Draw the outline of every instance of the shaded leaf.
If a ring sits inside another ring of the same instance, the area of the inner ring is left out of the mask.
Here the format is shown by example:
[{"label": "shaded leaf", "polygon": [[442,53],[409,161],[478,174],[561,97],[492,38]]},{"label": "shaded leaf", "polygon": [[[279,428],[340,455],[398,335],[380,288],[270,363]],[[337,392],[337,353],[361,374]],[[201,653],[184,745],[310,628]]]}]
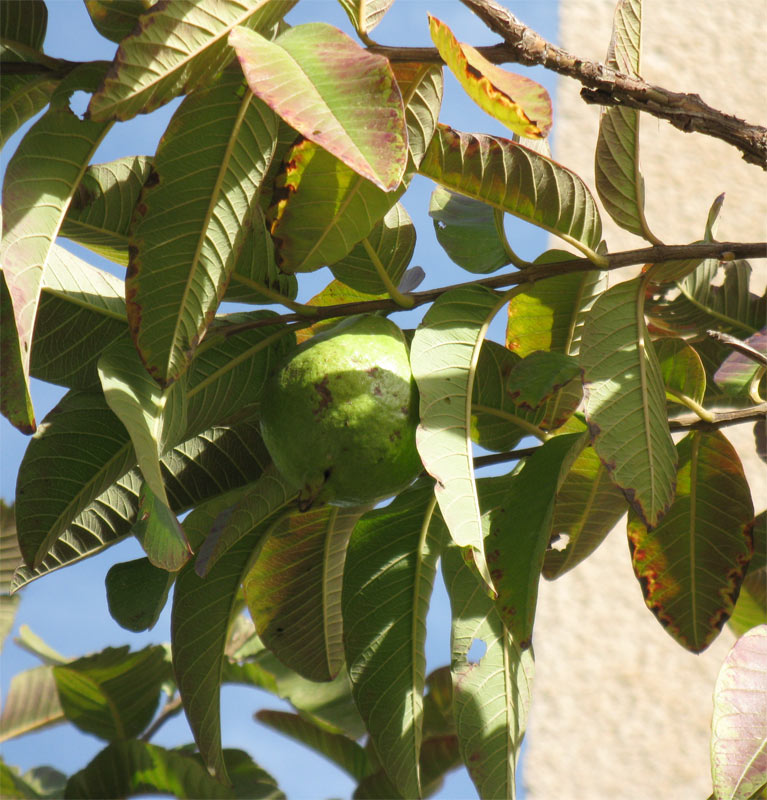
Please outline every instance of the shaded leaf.
[{"label": "shaded leaf", "polygon": [[437,240],[451,259],[457,264],[470,272],[484,274],[492,272],[508,264],[509,255],[505,246],[505,239],[499,230],[495,208],[487,204],[437,186],[432,193],[429,206],[429,215],[433,220]]},{"label": "shaded leaf", "polygon": [[556,494],[574,462],[586,444],[585,433],[571,433],[554,437],[546,442],[527,459],[521,471],[513,478],[500,506],[490,512],[489,529],[485,542],[489,566],[497,594],[495,605],[501,620],[518,646],[524,650],[531,646],[540,575],[546,550],[550,540]]},{"label": "shaded leaf", "polygon": [[585,183],[574,173],[542,155],[513,141],[489,135],[462,133],[440,123],[419,169],[420,173],[448,189],[486,203],[536,225],[558,236],[594,260],[600,259],[595,252],[601,240],[601,224],[596,204]]},{"label": "shaded leaf", "polygon": [[510,373],[507,384],[507,390],[514,402],[521,407],[533,410],[537,409],[556,392],[571,382],[575,377],[581,375],[577,360],[564,354],[550,351],[534,351],[516,364]]},{"label": "shaded leaf", "polygon": [[65,717],[61,706],[51,665],[44,665],[14,675],[11,679],[10,686],[6,695],[0,720],[0,741],[5,741],[27,733],[39,730],[64,721]]},{"label": "shaded leaf", "polygon": [[[715,382],[728,394],[735,395],[747,392],[757,383],[765,373],[765,364],[752,355],[735,349],[723,362],[714,375]],[[767,327],[747,338],[743,343],[755,351],[755,355],[761,356],[767,361]]]},{"label": "shaded leaf", "polygon": [[284,663],[309,680],[324,681],[333,679],[343,665],[341,594],[346,547],[354,526],[365,509],[349,509],[326,505],[306,513],[294,512],[285,517],[270,531],[261,548],[258,557],[242,583],[245,599],[261,640]]},{"label": "shaded leaf", "polygon": [[385,57],[366,51],[338,29],[324,23],[308,23],[288,29],[273,42],[254,32],[243,28],[234,29],[228,39],[235,49],[250,89],[303,136],[319,145],[346,165],[384,191],[394,190],[402,180],[407,160],[407,142],[402,97],[388,61]]},{"label": "shaded leaf", "polygon": [[139,494],[137,515],[131,531],[141,545],[149,560],[153,565],[169,572],[174,572],[182,567],[191,555],[192,549],[179,522],[167,504],[166,499],[162,499],[155,495],[148,482],[144,479]]},{"label": "shaded leaf", "polygon": [[120,43],[122,39],[131,34],[139,21],[140,16],[152,6],[152,0],[85,0],[85,5],[92,22],[100,34],[111,41]]},{"label": "shaded leaf", "polygon": [[165,648],[161,646],[149,647],[134,653],[129,653],[129,646],[117,648],[107,648],[98,653],[52,668],[62,708],[67,719],[82,730],[108,740],[129,739],[138,736],[151,721],[157,708],[162,684],[170,677]]},{"label": "shaded leaf", "polygon": [[122,627],[133,632],[149,630],[154,626],[165,605],[174,577],[165,570],[155,566],[146,558],[139,558],[131,561],[114,564],[108,571],[105,580],[108,606],[111,617]]},{"label": "shaded leaf", "polygon": [[352,24],[357,32],[363,34],[367,34],[377,25],[395,0],[339,0],[342,6],[346,12]]},{"label": "shaded leaf", "polygon": [[[110,126],[79,119],[68,107],[69,96],[76,90],[88,90],[103,70],[98,61],[76,68],[57,90],[50,109],[28,131],[8,164],[3,183],[3,237],[0,253],[5,278],[12,302],[21,356],[20,365],[13,359],[10,364],[21,368],[21,373],[15,372],[4,380],[1,401],[3,414],[20,430],[30,433],[35,427],[28,392],[29,359],[44,270],[54,241],[71,198],[89,161]],[[3,336],[13,336],[4,325]]]},{"label": "shaded leaf", "polygon": [[459,43],[446,24],[429,14],[430,34],[441,56],[471,99],[484,111],[500,121],[518,135],[530,138],[546,137],[551,127],[552,119],[551,101],[547,91],[534,81],[501,68],[485,59],[475,48],[463,43]]},{"label": "shaded leaf", "polygon": [[664,337],[653,343],[656,355],[658,359],[668,399],[679,403],[681,398],[689,398],[698,404],[702,404],[706,389],[706,378],[704,366],[696,350],[682,339],[670,337]]},{"label": "shaded leaf", "polygon": [[754,520],[752,531],[754,543],[754,552],[747,569],[734,610],[728,622],[737,635],[741,635],[751,628],[758,625],[767,624],[767,511],[762,511]]},{"label": "shaded leaf", "polygon": [[234,796],[240,800],[286,800],[284,793],[280,791],[276,781],[271,775],[256,764],[248,752],[227,748],[223,752],[232,784]]},{"label": "shaded leaf", "polygon": [[628,533],[634,571],[641,584],[646,603],[664,628],[680,645],[693,652],[703,652],[716,637],[733,610],[753,548],[749,525],[754,516],[749,487],[736,451],[720,432],[693,431],[677,444],[679,456],[676,496],[667,514],[654,529],[649,529],[635,513],[629,513]]},{"label": "shaded leaf", "polygon": [[416,230],[404,206],[397,203],[376,225],[370,233],[364,238],[342,259],[330,265],[333,275],[344,284],[360,292],[373,295],[387,294],[390,290],[389,285],[398,286],[412,257],[416,240]]},{"label": "shaded leaf", "polygon": [[714,690],[714,708],[712,726],[711,753],[712,771],[715,796],[721,800],[747,800],[763,787],[767,773],[767,653],[767,626],[763,625],[749,631],[736,641],[721,667]]},{"label": "shaded leaf", "polygon": [[142,189],[151,172],[152,160],[149,156],[130,156],[106,163],[89,166],[80,180],[60,229],[60,235],[73,240],[104,257],[124,266],[128,265],[128,250],[132,217]]},{"label": "shaded leaf", "polygon": [[484,333],[501,304],[497,294],[479,285],[449,290],[437,299],[428,311],[416,332],[411,347],[411,368],[419,389],[421,421],[416,432],[416,443],[425,468],[436,481],[435,491],[442,514],[453,541],[462,548],[468,548],[479,573],[490,589],[492,585],[485,559],[479,510],[471,457],[471,403],[475,370]]},{"label": "shaded leaf", "polygon": [[182,93],[188,93],[224,68],[234,56],[227,42],[228,33],[236,26],[245,24],[252,28],[267,31],[291,9],[297,0],[219,0],[213,7],[190,0],[162,0],[141,17],[140,26],[122,40],[109,72],[91,99],[88,110],[91,120],[124,119],[152,111]]},{"label": "shaded leaf", "polygon": [[357,523],[348,546],[343,591],[344,646],[355,702],[365,722],[380,763],[399,792],[409,798],[420,794],[419,753],[422,739],[423,691],[425,675],[425,651],[426,618],[441,542],[441,529],[433,525],[434,500],[430,482],[422,482],[404,492],[385,508],[369,512]]},{"label": "shaded leaf", "polygon": [[607,470],[592,447],[586,447],[575,461],[559,489],[555,500],[551,542],[545,554],[542,572],[544,577],[551,580],[565,573],[584,560],[597,548],[626,512],[627,506],[625,498],[620,490],[611,480]]},{"label": "shaded leaf", "polygon": [[[578,354],[584,325],[595,300],[607,287],[607,274],[598,270],[557,276],[538,282],[520,292],[516,292],[510,299],[506,343],[510,350],[524,357],[537,350],[551,350],[574,356]],[[552,250],[540,255],[533,263],[540,264],[571,258],[570,254],[563,251]]]},{"label": "shaded leaf", "polygon": [[[534,669],[532,648],[522,649],[504,625],[492,601],[463,561],[457,548],[449,547],[443,555],[442,566],[452,610],[452,645],[451,666],[453,685],[453,705],[461,757],[481,797],[516,797],[516,766],[526,726]],[[472,646],[479,641],[487,648],[478,660],[471,657]]]},{"label": "shaded leaf", "polygon": [[[241,73],[234,67],[223,72],[215,81],[186,98],[174,115],[157,149],[150,178],[144,185],[131,233],[130,262],[126,279],[126,302],[132,334],[148,371],[160,384],[168,385],[182,374],[221,301],[243,242],[243,223],[250,215],[257,201],[259,188],[274,151],[278,123],[274,114],[242,87]],[[212,107],[217,108],[214,116],[207,112]]]},{"label": "shaded leaf", "polygon": [[327,758],[349,774],[353,778],[360,780],[370,773],[371,767],[366,751],[356,742],[344,734],[324,728],[313,722],[293,713],[271,710],[261,710],[256,713],[257,720],[269,727],[306,745]]},{"label": "shaded leaf", "polygon": [[650,343],[638,296],[642,289],[639,280],[620,283],[603,293],[594,304],[584,327],[580,351],[580,361],[583,372],[586,417],[593,440],[594,448],[615,482],[624,492],[629,502],[651,526],[655,526],[672,503],[677,457],[668,428],[664,385],[657,357]]}]

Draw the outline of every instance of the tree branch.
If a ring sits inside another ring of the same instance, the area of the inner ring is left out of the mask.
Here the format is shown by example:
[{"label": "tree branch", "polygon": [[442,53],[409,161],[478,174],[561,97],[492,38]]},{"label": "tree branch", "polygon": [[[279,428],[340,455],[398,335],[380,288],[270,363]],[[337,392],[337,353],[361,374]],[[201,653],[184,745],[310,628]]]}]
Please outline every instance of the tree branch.
[{"label": "tree branch", "polygon": [[154,721],[146,731],[141,735],[140,740],[148,743],[161,727],[169,720],[180,713],[182,709],[182,700],[179,694],[167,701]]},{"label": "tree branch", "polygon": [[[549,42],[493,0],[460,0],[492,30],[504,39],[504,44],[476,48],[491,63],[517,63],[527,66],[542,66],[559,74],[578,80],[585,87],[580,94],[586,102],[603,105],[631,107],[665,120],[685,132],[698,132],[724,141],[740,150],[745,160],[767,170],[767,128],[751,124],[709,106],[696,94],[672,92],[664,88],[648,83],[641,78],[618,72],[602,64],[577,57]],[[443,63],[436,48],[411,48],[370,45],[367,50],[386,56],[390,61],[415,61],[427,63]]]},{"label": "tree branch", "polygon": [[[606,255],[607,265],[601,269],[611,270],[627,266],[685,259],[716,259],[727,261],[738,259],[767,257],[767,243],[717,243],[680,245],[659,245]],[[529,283],[555,276],[575,272],[595,270],[595,266],[589,259],[582,257],[539,265],[534,265],[519,271],[408,294],[413,300],[413,308],[431,302],[452,289],[478,284],[494,289]],[[363,301],[316,307],[317,314],[310,318],[303,314],[294,313],[222,327],[216,332],[227,337],[247,330],[286,323],[299,322],[304,327],[318,320],[378,311],[402,311],[401,306],[389,297],[376,300]]]}]

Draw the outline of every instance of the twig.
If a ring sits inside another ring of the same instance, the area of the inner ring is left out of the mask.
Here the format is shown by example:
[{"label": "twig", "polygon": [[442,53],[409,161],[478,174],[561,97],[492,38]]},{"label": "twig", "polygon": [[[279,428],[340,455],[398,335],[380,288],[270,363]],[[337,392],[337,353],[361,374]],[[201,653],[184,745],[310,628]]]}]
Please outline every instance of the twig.
[{"label": "twig", "polygon": [[696,414],[691,414],[678,417],[669,421],[670,430],[695,429],[708,430],[714,428],[724,427],[745,421],[764,419],[767,414],[767,403],[763,403],[756,406],[728,411],[710,412],[711,421],[703,420]]},{"label": "twig", "polygon": [[715,339],[739,352],[762,366],[767,366],[767,355],[753,347],[746,342],[726,333],[714,330],[708,330],[707,333],[710,337]]},{"label": "twig", "polygon": [[182,709],[182,702],[180,694],[168,700],[154,721],[146,731],[140,737],[140,741],[148,742],[167,721],[179,714]]},{"label": "twig", "polygon": [[[687,245],[660,245],[605,255],[608,265],[602,269],[611,270],[627,266],[683,259],[716,259],[727,261],[738,259],[767,257],[767,243],[698,243]],[[547,278],[574,272],[594,270],[594,265],[588,258],[574,258],[563,261],[531,266],[523,270],[409,294],[413,299],[413,308],[431,302],[450,290],[478,284],[494,289],[538,281]],[[317,308],[316,320],[380,311],[395,311],[403,309],[390,298],[376,300],[337,304]],[[216,331],[221,335],[230,336],[250,329],[295,322],[307,323],[306,318],[298,314],[285,314],[278,316],[227,326],[222,326]]]},{"label": "twig", "polygon": [[481,456],[474,458],[473,463],[475,469],[483,467],[517,460],[531,456],[541,445],[523,448]]}]

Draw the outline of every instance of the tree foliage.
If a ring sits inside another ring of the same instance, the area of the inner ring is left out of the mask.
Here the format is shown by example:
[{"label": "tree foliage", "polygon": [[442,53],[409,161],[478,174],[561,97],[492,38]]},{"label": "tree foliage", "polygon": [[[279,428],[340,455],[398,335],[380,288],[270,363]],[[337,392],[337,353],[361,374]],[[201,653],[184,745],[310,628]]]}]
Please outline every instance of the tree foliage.
[{"label": "tree foliage", "polygon": [[[514,797],[516,765],[533,691],[536,598],[540,577],[555,578],[587,559],[626,510],[633,565],[648,607],[679,645],[699,653],[729,621],[742,638],[726,661],[717,686],[712,762],[716,798],[751,797],[766,782],[764,755],[743,728],[764,728],[763,694],[748,694],[748,672],[765,648],[765,513],[756,515],[739,455],[719,428],[729,421],[764,416],[767,298],[752,293],[748,257],[765,257],[765,245],[716,241],[717,199],[695,245],[664,246],[648,228],[638,158],[640,110],[618,106],[604,110],[596,147],[596,192],[613,220],[651,245],[637,252],[611,253],[590,186],[547,150],[552,105],[543,87],[488,60],[435,17],[424,20],[436,50],[382,55],[369,34],[394,1],[341,0],[360,41],[321,21],[290,27],[283,19],[296,0],[176,0],[164,2],[85,0],[95,27],[120,45],[112,63],[55,60],[41,52],[47,14],[44,0],[6,3],[2,20],[3,139],[41,110],[10,160],[3,185],[2,298],[2,414],[31,437],[18,477],[14,518],[3,508],[3,635],[12,626],[17,590],[131,535],[138,538],[146,558],[117,565],[105,576],[110,614],[128,631],[148,630],[172,596],[172,639],[169,648],[111,648],[71,661],[30,640],[43,665],[15,677],[0,719],[6,739],[65,720],[104,740],[104,749],[76,775],[26,774],[0,764],[3,796],[119,797],[155,791],[183,797],[282,797],[274,780],[244,752],[223,749],[218,694],[226,681],[261,687],[291,701],[297,713],[261,712],[260,720],[325,755],[359,782],[355,797],[419,797],[433,793],[446,772],[464,764],[482,797]],[[419,392],[421,477],[382,508],[298,507],[298,489],[275,469],[259,433],[260,408],[269,375],[305,340],[352,313],[384,313],[429,306],[409,339],[412,372]],[[429,209],[444,254],[468,272],[466,283],[417,293],[423,269],[410,266],[416,230],[399,201],[417,174],[435,183]],[[111,127],[182,97],[155,153],[94,165],[92,156]],[[510,128],[508,137],[455,130],[439,122],[443,60],[476,104]],[[444,573],[452,610],[452,665],[426,675],[424,646],[430,595],[437,569]],[[640,76],[641,2],[619,0],[606,64],[626,76]],[[511,249],[502,224],[507,213],[549,232],[571,249],[547,251],[528,264]],[[155,729],[183,706],[195,743],[172,751],[148,742]],[[61,403],[38,424],[29,391],[30,376],[67,388]],[[335,279],[308,303],[295,302],[302,274],[328,265]],[[57,243],[62,236],[114,261],[116,274],[104,273]],[[487,340],[488,325],[501,314],[509,317],[504,342]],[[635,264],[634,275],[606,288],[609,269]],[[91,96],[84,118],[69,108],[77,90]],[[476,475],[489,462],[509,465],[501,476]],[[477,639],[487,648],[476,663],[469,654]],[[245,303],[248,310],[226,313],[226,301]],[[513,450],[527,436],[538,446]],[[755,423],[764,449],[764,419]]]}]

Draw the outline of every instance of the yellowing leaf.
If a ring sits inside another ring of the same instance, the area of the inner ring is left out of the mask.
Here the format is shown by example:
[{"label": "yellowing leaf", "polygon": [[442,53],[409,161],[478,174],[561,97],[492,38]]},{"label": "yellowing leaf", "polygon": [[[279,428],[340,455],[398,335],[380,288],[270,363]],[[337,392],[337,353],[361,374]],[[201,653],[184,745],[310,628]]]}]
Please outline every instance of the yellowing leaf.
[{"label": "yellowing leaf", "polygon": [[486,112],[497,119],[520,136],[531,138],[545,138],[552,126],[552,110],[551,101],[546,89],[529,79],[498,67],[487,60],[474,47],[457,41],[446,24],[429,15],[431,36],[441,56],[469,96]]}]

